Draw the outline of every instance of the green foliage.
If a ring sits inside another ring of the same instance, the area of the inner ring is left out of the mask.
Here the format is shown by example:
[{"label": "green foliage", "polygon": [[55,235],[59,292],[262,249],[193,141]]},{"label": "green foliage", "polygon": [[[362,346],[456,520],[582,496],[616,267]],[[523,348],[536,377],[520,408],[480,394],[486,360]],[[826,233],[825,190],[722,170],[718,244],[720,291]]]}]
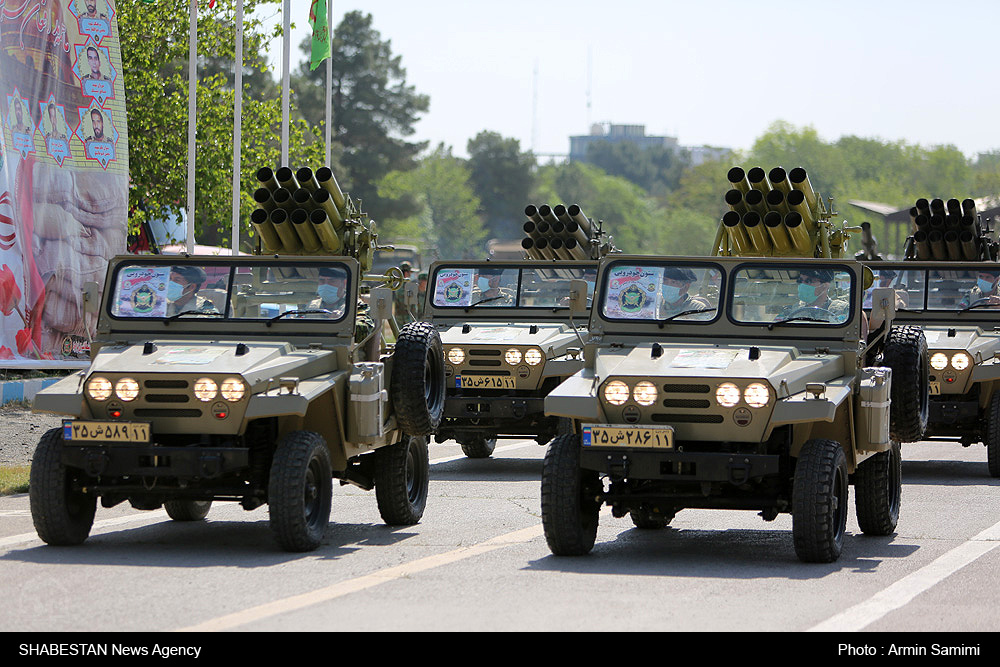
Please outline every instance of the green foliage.
[{"label": "green foliage", "polygon": [[[121,32],[122,54],[128,113],[131,188],[130,211],[146,206],[153,217],[187,208],[187,125],[188,121],[187,74],[189,7],[187,0],[162,0],[154,4],[129,2],[118,3],[119,23],[130,28]],[[196,238],[199,243],[229,245],[232,214],[233,92],[226,64],[234,62],[234,0],[220,0],[215,10],[198,16],[198,53],[209,65],[199,71],[196,170]],[[280,158],[280,100],[255,97],[249,81],[244,83],[241,160],[241,238],[248,238],[254,174],[262,165],[276,166]],[[260,70],[264,66],[258,52],[265,40],[278,35],[265,35],[260,21],[253,18],[255,10],[278,0],[247,0],[244,4],[245,61],[248,68]],[[290,161],[293,165],[322,163],[322,143],[306,144],[309,128],[301,120],[290,127]],[[138,215],[134,215],[129,225],[137,225]]]},{"label": "green foliage", "polygon": [[684,169],[690,160],[686,152],[669,147],[650,147],[640,149],[630,142],[595,141],[587,147],[586,161],[600,168],[610,175],[622,177],[651,193],[673,190],[677,187]]},{"label": "green foliage", "polygon": [[483,131],[467,142],[467,150],[470,156],[468,161],[471,183],[481,203],[481,210],[489,238],[516,239],[522,236],[523,209],[529,203],[529,195],[535,183],[534,170],[537,164],[534,155],[529,152],[521,152],[518,139],[504,138],[496,132]]},{"label": "green foliage", "polygon": [[[360,198],[376,217],[404,218],[416,214],[418,207],[412,199],[397,201],[379,200],[377,210],[373,207],[379,180],[392,171],[406,171],[415,167],[417,155],[426,148],[426,142],[408,142],[399,137],[412,136],[418,116],[429,108],[429,97],[417,93],[412,85],[406,85],[406,71],[399,56],[393,56],[390,41],[382,41],[380,33],[372,28],[372,15],[353,10],[346,14],[334,33],[332,64],[333,137],[345,149],[341,159],[347,173],[338,174],[339,183],[356,200]],[[321,137],[325,126],[326,66],[310,71],[308,59],[300,65],[298,75],[293,78],[294,98],[303,116]],[[308,55],[311,51],[311,38],[302,42],[302,50]]]}]

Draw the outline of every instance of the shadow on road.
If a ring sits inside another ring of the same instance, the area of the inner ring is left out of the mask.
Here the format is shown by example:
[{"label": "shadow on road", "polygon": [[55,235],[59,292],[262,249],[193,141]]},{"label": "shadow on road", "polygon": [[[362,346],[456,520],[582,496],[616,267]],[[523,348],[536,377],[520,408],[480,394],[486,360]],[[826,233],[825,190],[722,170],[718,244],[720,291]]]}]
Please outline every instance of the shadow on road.
[{"label": "shadow on road", "polygon": [[902,461],[902,480],[904,485],[913,484],[924,484],[950,486],[981,485],[994,486],[1000,486],[1000,479],[991,477],[984,457],[984,461],[978,462],[951,460],[915,461]]},{"label": "shadow on road", "polygon": [[527,481],[536,481],[540,484],[543,460],[535,458],[504,458],[472,459],[467,458],[431,465],[431,480],[460,481],[522,482]]}]

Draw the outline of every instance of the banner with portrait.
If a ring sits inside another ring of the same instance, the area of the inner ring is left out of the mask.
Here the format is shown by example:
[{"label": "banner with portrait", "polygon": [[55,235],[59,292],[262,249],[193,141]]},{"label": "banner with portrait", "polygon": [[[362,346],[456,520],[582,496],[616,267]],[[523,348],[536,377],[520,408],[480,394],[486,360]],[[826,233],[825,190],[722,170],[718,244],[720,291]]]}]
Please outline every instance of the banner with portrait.
[{"label": "banner with portrait", "polygon": [[121,52],[114,0],[0,0],[0,275],[0,367],[66,367],[87,359],[97,317],[84,310],[83,289],[88,281],[102,285],[109,257],[126,251],[128,184],[128,148]]}]

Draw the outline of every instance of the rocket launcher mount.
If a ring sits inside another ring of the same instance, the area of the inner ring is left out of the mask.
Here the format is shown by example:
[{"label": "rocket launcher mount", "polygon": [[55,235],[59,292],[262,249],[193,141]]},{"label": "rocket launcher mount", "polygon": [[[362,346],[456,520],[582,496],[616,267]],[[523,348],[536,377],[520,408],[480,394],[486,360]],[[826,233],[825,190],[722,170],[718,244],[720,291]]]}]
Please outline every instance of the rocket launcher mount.
[{"label": "rocket launcher mount", "polygon": [[907,239],[904,248],[904,259],[955,261],[998,261],[998,244],[991,236],[991,229],[982,222],[974,201],[970,197],[960,201],[956,198],[947,199],[937,198],[932,199],[920,198],[909,211],[913,232]]},{"label": "rocket launcher mount", "polygon": [[308,167],[303,167],[294,172],[287,165],[275,171],[268,167],[260,168],[256,175],[259,186],[253,194],[257,207],[251,214],[251,222],[259,238],[258,254],[279,254],[353,257],[359,262],[365,280],[380,282],[395,290],[403,285],[403,273],[395,266],[382,275],[367,275],[373,264],[375,250],[392,248],[377,244],[376,225],[351,198],[342,192],[331,169],[325,166],[315,171]]},{"label": "rocket launcher mount", "polygon": [[724,198],[730,209],[721,219],[712,252],[715,256],[845,258],[850,234],[862,233],[862,228],[833,222],[834,212],[832,197],[827,205],[813,188],[805,169],[798,167],[787,173],[779,166],[766,173],[760,166],[746,171],[735,165],[727,174],[730,186]]},{"label": "rocket launcher mount", "polygon": [[567,206],[560,204],[555,206],[543,205],[539,207],[528,205],[523,211],[528,220],[522,225],[525,235],[520,244],[527,258],[531,259],[555,261],[568,261],[597,260],[612,252],[618,252],[612,242],[612,236],[604,234],[602,220],[595,223],[582,212],[581,207],[575,204]]}]

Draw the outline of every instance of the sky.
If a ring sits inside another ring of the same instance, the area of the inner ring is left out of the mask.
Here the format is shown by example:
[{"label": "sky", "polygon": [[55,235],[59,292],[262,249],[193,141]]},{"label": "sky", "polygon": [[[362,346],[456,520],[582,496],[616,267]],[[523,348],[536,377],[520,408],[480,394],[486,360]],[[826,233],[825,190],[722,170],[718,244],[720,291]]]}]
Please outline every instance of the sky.
[{"label": "sky", "polygon": [[[348,11],[365,11],[407,71],[406,82],[430,97],[430,107],[408,139],[450,146],[456,156],[467,157],[466,142],[485,129],[519,141],[521,148],[540,155],[568,153],[570,136],[586,134],[595,123],[644,125],[647,135],[675,136],[682,146],[710,145],[745,150],[777,120],[814,128],[825,142],[849,135],[922,146],[953,145],[973,160],[978,153],[1000,149],[1000,38],[992,34],[1000,24],[1000,3],[995,0],[876,0],[858,1],[632,0],[603,1],[583,0],[423,0],[333,0],[335,25]],[[291,0],[293,69],[306,57],[298,46],[308,33],[308,0]],[[281,40],[268,53],[277,72],[281,70]],[[280,23],[280,10],[270,20]]]}]

